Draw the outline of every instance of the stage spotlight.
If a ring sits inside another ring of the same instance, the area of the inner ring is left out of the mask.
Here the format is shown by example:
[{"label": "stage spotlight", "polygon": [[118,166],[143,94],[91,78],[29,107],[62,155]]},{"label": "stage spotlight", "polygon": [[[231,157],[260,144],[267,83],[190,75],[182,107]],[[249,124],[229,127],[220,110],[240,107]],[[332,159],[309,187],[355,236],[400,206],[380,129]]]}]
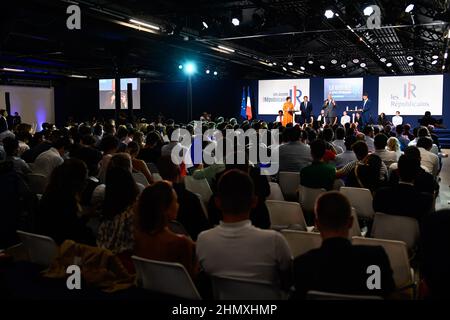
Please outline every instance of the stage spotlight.
[{"label": "stage spotlight", "polygon": [[278,64],[275,62],[272,63],[274,67],[275,66]]},{"label": "stage spotlight", "polygon": [[325,68],[325,66],[324,65],[320,65],[320,69],[324,70]]},{"label": "stage spotlight", "polygon": [[282,69],[285,71],[287,71],[287,68],[283,66]]},{"label": "stage spotlight", "polygon": [[444,59],[447,59],[448,55],[448,52],[445,52],[444,57]]},{"label": "stage spotlight", "polygon": [[299,68],[304,71],[306,69],[304,68],[306,67],[302,66]]},{"label": "stage spotlight", "polygon": [[359,59],[356,58],[351,61],[356,64],[359,63]]},{"label": "stage spotlight", "polygon": [[408,63],[409,66],[413,66],[414,64],[414,62],[412,61]]},{"label": "stage spotlight", "polygon": [[215,75],[213,76],[215,76],[219,75],[218,74],[217,70],[216,72],[215,70],[213,74]]},{"label": "stage spotlight", "polygon": [[268,66],[273,66],[274,64],[270,62],[269,61]]},{"label": "stage spotlight", "polygon": [[384,63],[385,61],[386,63],[386,58],[382,57],[381,59],[380,57],[380,61]]},{"label": "stage spotlight", "polygon": [[335,13],[331,10],[329,9],[327,10],[326,10],[324,14],[327,19],[329,19],[333,18],[334,14]]},{"label": "stage spotlight", "polygon": [[445,70],[445,65],[443,65],[442,68],[442,70]]},{"label": "stage spotlight", "polygon": [[237,18],[233,18],[232,21],[231,21],[234,26],[239,26],[240,22],[241,21]]},{"label": "stage spotlight", "polygon": [[183,65],[180,64],[178,67],[181,71],[183,69]]},{"label": "stage spotlight", "polygon": [[189,62],[184,65],[184,67],[185,73],[190,76],[191,75],[193,75],[196,71],[196,65],[194,63],[190,62]]},{"label": "stage spotlight", "polygon": [[411,56],[407,56],[407,58],[405,58],[409,61],[412,61],[413,59],[413,57]]},{"label": "stage spotlight", "polygon": [[414,8],[414,4],[410,3],[412,4],[410,4],[405,8],[405,12],[408,13],[410,13]]},{"label": "stage spotlight", "polygon": [[287,64],[290,66],[293,66],[293,62],[289,61]]},{"label": "stage spotlight", "polygon": [[372,7],[373,6],[367,6],[363,11],[364,15],[366,16],[370,16],[373,12],[374,11]]},{"label": "stage spotlight", "polygon": [[391,64],[393,63],[390,62],[386,63],[387,68],[388,67],[391,67],[393,65]]},{"label": "stage spotlight", "polygon": [[336,59],[332,59],[331,62],[333,64],[337,64],[337,60]]},{"label": "stage spotlight", "polygon": [[438,59],[438,55],[434,55],[431,57],[435,60]]},{"label": "stage spotlight", "polygon": [[314,61],[310,59],[309,61],[308,59],[308,64],[312,64],[311,65],[315,62]]},{"label": "stage spotlight", "polygon": [[202,23],[202,24],[204,28],[204,29],[208,29],[209,26],[208,25],[204,20]]},{"label": "stage spotlight", "polygon": [[210,70],[208,69],[204,72],[206,72],[206,74],[210,74]]},{"label": "stage spotlight", "polygon": [[437,64],[438,60],[434,60],[430,63],[433,65]]},{"label": "stage spotlight", "polygon": [[347,67],[346,64],[341,64],[341,68],[346,68]]},{"label": "stage spotlight", "polygon": [[366,63],[362,62],[361,64],[360,62],[360,67],[365,68],[366,67]]}]

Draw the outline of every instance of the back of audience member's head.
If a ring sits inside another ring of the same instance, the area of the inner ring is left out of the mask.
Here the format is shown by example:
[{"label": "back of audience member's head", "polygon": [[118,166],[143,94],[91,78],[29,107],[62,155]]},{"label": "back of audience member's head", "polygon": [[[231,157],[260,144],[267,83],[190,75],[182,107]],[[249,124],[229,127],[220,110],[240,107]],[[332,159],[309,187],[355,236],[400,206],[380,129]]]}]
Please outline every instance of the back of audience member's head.
[{"label": "back of audience member's head", "polygon": [[289,128],[286,130],[287,136],[289,142],[295,142],[300,140],[301,132],[300,128],[296,126],[297,127],[293,127]]},{"label": "back of audience member's head", "polygon": [[380,128],[378,126],[374,126],[376,127],[373,127],[373,133],[375,137],[379,132],[380,134]]},{"label": "back of audience member's head", "polygon": [[357,141],[352,145],[352,149],[354,152],[358,160],[361,160],[365,158],[368,154],[368,148],[367,144],[363,141]]},{"label": "back of audience member's head", "polygon": [[107,171],[108,171],[114,168],[119,167],[127,171],[132,172],[132,164],[130,155],[127,153],[117,153],[113,155],[108,163],[108,166]]},{"label": "back of audience member's head", "polygon": [[404,155],[410,158],[418,159],[420,164],[421,158],[421,157],[419,149],[415,146],[407,146],[404,151]]},{"label": "back of audience member's head", "polygon": [[178,209],[177,195],[169,182],[165,181],[159,181],[143,190],[138,200],[136,207],[137,220],[137,224],[140,231],[151,234],[156,233],[163,230],[171,220],[176,220]]},{"label": "back of audience member's head", "polygon": [[127,130],[126,126],[120,125],[118,129],[116,135],[119,140],[121,140],[127,137],[128,135],[128,128]]},{"label": "back of audience member's head", "polygon": [[325,153],[326,149],[326,145],[324,141],[322,140],[314,140],[310,145],[311,155],[314,161],[320,161],[323,157]]},{"label": "back of audience member's head", "polygon": [[116,129],[114,124],[109,122],[107,123],[106,123],[104,127],[104,131],[105,135],[115,136],[116,132]]},{"label": "back of audience member's head", "polygon": [[60,151],[60,153],[66,149],[70,147],[71,143],[70,139],[66,137],[60,136],[53,141],[52,146],[54,148]]},{"label": "back of audience member's head", "polygon": [[352,147],[355,142],[356,144],[356,137],[352,135],[353,136],[346,136],[345,139],[344,143],[346,148],[347,149],[345,150],[352,151]]},{"label": "back of audience member's head", "polygon": [[402,155],[399,159],[398,164],[398,168],[400,179],[401,181],[410,183],[414,181],[417,175],[420,166],[420,162],[418,159],[404,155]]},{"label": "back of audience member's head", "polygon": [[339,234],[346,237],[346,233],[348,236],[348,231],[351,227],[353,222],[353,218],[351,214],[351,206],[349,200],[340,192],[333,191],[322,194],[316,201],[315,206],[315,213],[316,225],[321,233],[322,237],[326,236],[331,233],[335,235]]},{"label": "back of audience member's head", "polygon": [[417,147],[419,148],[423,148],[428,151],[431,150],[432,146],[433,146],[433,142],[431,138],[427,137],[422,137],[417,140]]},{"label": "back of audience member's head", "polygon": [[80,137],[80,143],[86,146],[94,147],[96,142],[95,138],[91,135],[84,135]]},{"label": "back of audience member's head", "polygon": [[162,178],[165,180],[176,183],[179,182],[180,174],[180,168],[178,165],[174,164],[171,158],[171,156],[163,156],[158,159],[156,166],[157,164],[158,171]]},{"label": "back of audience member's head", "polygon": [[96,124],[93,129],[93,131],[94,135],[99,136],[101,136],[103,133],[103,126],[100,124]]},{"label": "back of audience member's head", "polygon": [[401,135],[402,134],[404,129],[403,125],[399,124],[401,125],[397,125],[395,129],[397,134],[397,135]]},{"label": "back of audience member's head", "polygon": [[386,147],[387,143],[387,139],[386,135],[380,133],[376,135],[374,139],[374,145],[376,150],[384,150]]},{"label": "back of audience member's head", "polygon": [[102,139],[100,143],[100,149],[105,153],[115,153],[117,150],[119,146],[120,141],[119,140],[117,137],[109,135],[105,135]]},{"label": "back of audience member's head", "polygon": [[77,202],[76,195],[82,192],[85,186],[88,172],[85,164],[83,161],[76,159],[66,159],[64,163],[54,169],[51,174],[45,191],[42,199],[49,202],[54,201],[58,203],[66,201]]},{"label": "back of audience member's head", "polygon": [[323,138],[325,141],[330,142],[333,140],[334,134],[333,129],[329,127],[323,130]]},{"label": "back of audience member's head", "polygon": [[396,152],[400,150],[400,144],[399,140],[395,137],[389,137],[387,141],[387,146],[388,150],[392,151],[396,151]]},{"label": "back of audience member's head", "polygon": [[423,137],[429,137],[430,135],[427,127],[420,127],[417,132],[417,136],[418,138]]},{"label": "back of audience member's head", "polygon": [[4,150],[7,156],[11,157],[13,156],[17,156],[17,155],[19,148],[19,142],[17,138],[12,137],[8,136],[9,137],[5,137],[2,141]]},{"label": "back of audience member's head", "polygon": [[104,197],[102,214],[105,218],[110,219],[123,212],[134,203],[139,191],[131,172],[121,167],[115,166],[117,167],[109,167],[109,168],[106,174],[105,183],[105,195]]},{"label": "back of audience member's head", "polygon": [[152,131],[147,134],[145,142],[147,146],[154,147],[160,145],[162,145],[163,141],[161,136],[158,132],[154,131]]},{"label": "back of audience member's head", "polygon": [[341,127],[338,127],[336,130],[336,139],[339,140],[343,140],[345,136],[345,129]]},{"label": "back of audience member's head", "polygon": [[234,169],[225,172],[220,178],[218,182],[216,204],[223,214],[224,215],[234,215],[249,214],[250,210],[255,205],[254,186],[252,180],[248,174],[240,170]]},{"label": "back of audience member's head", "polygon": [[372,126],[368,125],[364,127],[363,132],[365,135],[370,136],[374,133],[374,128]]},{"label": "back of audience member's head", "polygon": [[128,153],[133,157],[135,157],[139,154],[140,148],[139,144],[136,141],[132,140],[134,141],[129,142],[126,149],[127,153]]},{"label": "back of audience member's head", "polygon": [[365,165],[361,166],[357,166],[357,173],[360,180],[362,184],[362,187],[366,188],[373,192],[379,187],[380,181],[380,172],[382,165],[382,160],[378,155],[374,154],[369,154],[365,161]]}]

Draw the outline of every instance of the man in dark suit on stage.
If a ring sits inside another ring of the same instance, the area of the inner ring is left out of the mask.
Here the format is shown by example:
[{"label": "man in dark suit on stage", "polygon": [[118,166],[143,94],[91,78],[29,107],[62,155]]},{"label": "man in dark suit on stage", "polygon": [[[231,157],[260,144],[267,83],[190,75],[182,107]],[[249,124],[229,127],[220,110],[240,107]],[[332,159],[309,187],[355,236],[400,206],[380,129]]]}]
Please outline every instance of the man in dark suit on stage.
[{"label": "man in dark suit on stage", "polygon": [[[315,209],[316,225],[320,232],[322,239],[322,244],[320,248],[312,250],[294,259],[294,267],[295,291],[293,299],[304,299],[309,290],[346,294],[374,295],[386,297],[394,291],[395,285],[389,259],[382,246],[373,246],[353,245],[349,239],[349,230],[354,222],[351,213],[351,206],[348,199],[340,192],[327,192],[319,197],[316,202]],[[369,266],[374,265],[379,268],[379,278],[380,284],[379,288],[369,288],[367,282],[370,275],[367,271]]]},{"label": "man in dark suit on stage", "polygon": [[303,102],[301,102],[300,107],[301,114],[300,115],[300,123],[302,124],[311,122],[312,109],[313,109],[312,103],[309,101],[308,100],[308,96],[304,96],[303,98]]},{"label": "man in dark suit on stage", "polygon": [[324,102],[322,109],[324,109],[325,113],[326,123],[332,125],[330,126],[334,126],[337,122],[337,118],[336,107],[337,107],[336,103],[331,94],[330,92],[327,99]]},{"label": "man in dark suit on stage", "polygon": [[364,126],[373,122],[373,118],[372,114],[373,110],[372,102],[373,101],[369,100],[368,95],[369,94],[365,93],[363,95],[362,118]]}]

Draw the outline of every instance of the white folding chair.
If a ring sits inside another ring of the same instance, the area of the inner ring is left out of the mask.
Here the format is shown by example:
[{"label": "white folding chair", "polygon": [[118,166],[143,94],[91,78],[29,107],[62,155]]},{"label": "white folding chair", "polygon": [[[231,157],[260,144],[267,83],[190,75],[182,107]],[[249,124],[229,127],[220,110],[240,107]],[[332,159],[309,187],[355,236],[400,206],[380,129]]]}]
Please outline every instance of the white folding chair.
[{"label": "white folding chair", "polygon": [[270,195],[265,199],[268,200],[276,200],[283,201],[285,200],[283,194],[279,185],[275,182],[269,182],[270,190]]},{"label": "white folding chair", "polygon": [[371,193],[369,189],[361,188],[345,187],[341,187],[340,192],[342,193],[349,199],[350,203],[355,209],[358,217],[368,219],[373,219],[375,213],[373,209],[373,198]]},{"label": "white folding chair", "polygon": [[299,201],[301,205],[304,212],[309,213],[313,213],[314,211],[314,207],[316,200],[321,194],[326,192],[326,190],[322,188],[318,189],[314,188],[311,188],[300,185]]},{"label": "white folding chair", "polygon": [[52,238],[42,235],[35,234],[17,230],[17,233],[22,242],[22,243],[26,250],[29,258],[31,262],[44,266],[49,266],[53,260],[56,256],[58,251],[58,247]]},{"label": "white folding chair", "polygon": [[161,181],[163,180],[160,174],[158,173],[152,173],[152,175],[154,182]]},{"label": "white folding chair", "polygon": [[224,277],[212,276],[211,279],[214,299],[219,300],[280,300],[284,298],[283,292],[277,287],[270,283],[260,281],[239,279],[230,277]]},{"label": "white folding chair", "polygon": [[145,186],[145,187],[149,185],[149,183],[147,179],[143,173],[141,172],[133,172],[132,175],[136,183],[139,183]]},{"label": "white folding chair", "polygon": [[184,176],[184,181],[186,189],[194,193],[196,193],[200,194],[205,204],[207,204],[209,201],[212,195],[213,194],[208,182],[206,179],[195,179],[191,176],[186,176],[185,178]]},{"label": "white folding chair", "polygon": [[311,290],[307,292],[306,300],[311,300],[384,300],[381,296],[359,295],[337,294],[338,293],[324,292]]},{"label": "white folding chair", "polygon": [[282,191],[285,199],[291,201],[296,201],[297,199],[297,190],[299,189],[300,181],[300,173],[298,172],[279,172],[279,184]]},{"label": "white folding chair", "polygon": [[182,264],[158,261],[141,258],[136,256],[131,256],[136,270],[136,276],[138,285],[143,288],[148,290],[192,300],[200,300],[201,298],[191,278]]},{"label": "white folding chair", "polygon": [[356,211],[352,206],[352,211],[353,223],[351,228],[349,232],[349,236],[350,238],[354,236],[361,236],[361,231],[357,216]]},{"label": "white folding chair", "polygon": [[281,230],[282,235],[284,236],[288,243],[292,254],[294,258],[300,256],[309,251],[317,248],[321,247],[322,243],[322,239],[320,233],[283,229],[285,230]]},{"label": "white folding chair", "polygon": [[371,231],[371,237],[381,239],[403,241],[411,253],[416,247],[420,236],[419,225],[416,219],[410,217],[385,214],[377,212],[375,215]]},{"label": "white folding chair", "polygon": [[300,204],[296,202],[281,201],[275,200],[266,200],[266,205],[268,209],[271,222],[271,228],[276,230],[287,229],[293,229],[305,231],[307,230],[307,226],[305,220]]},{"label": "white folding chair", "polygon": [[31,191],[35,194],[43,194],[45,191],[47,184],[48,180],[46,176],[41,174],[35,173],[31,173],[27,175],[27,177],[28,185]]},{"label": "white folding chair", "polygon": [[363,245],[382,246],[384,249],[389,259],[391,267],[393,271],[393,276],[396,287],[400,290],[405,289],[411,287],[415,288],[414,270],[411,268],[408,256],[408,251],[405,243],[401,241],[388,240],[380,239],[357,237],[352,237],[352,245]]}]

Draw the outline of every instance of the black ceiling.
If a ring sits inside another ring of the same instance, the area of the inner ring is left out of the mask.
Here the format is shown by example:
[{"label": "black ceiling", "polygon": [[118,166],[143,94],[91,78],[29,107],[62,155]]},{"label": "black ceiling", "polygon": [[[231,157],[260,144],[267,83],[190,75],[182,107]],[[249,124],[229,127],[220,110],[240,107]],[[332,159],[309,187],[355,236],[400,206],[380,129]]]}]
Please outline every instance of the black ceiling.
[{"label": "black ceiling", "polygon": [[[215,0],[186,1],[158,0],[100,0],[94,1],[17,0],[2,2],[0,17],[0,68],[13,68],[26,70],[21,73],[0,70],[0,78],[3,82],[18,79],[23,82],[40,80],[65,79],[70,74],[83,75],[94,78],[120,76],[139,76],[156,82],[183,78],[178,65],[190,60],[198,64],[198,76],[208,78],[247,78],[251,79],[314,76],[342,76],[440,73],[448,70],[448,59],[443,59],[449,45],[450,1],[442,0],[404,1],[380,0],[376,1],[274,0],[219,1]],[[381,29],[367,30],[363,9],[370,4],[375,4],[381,8]],[[81,30],[68,30],[66,26],[66,8],[75,2],[81,9]],[[130,17],[159,26],[161,31],[150,33],[130,28]],[[329,20],[324,15],[328,8],[339,15]],[[416,4],[411,14],[404,11],[409,2]],[[220,44],[236,51],[232,53],[217,49]],[[236,27],[230,23],[233,17],[239,18],[241,23]],[[412,56],[414,64],[410,67],[408,57]],[[434,54],[438,56],[437,62],[432,64]],[[208,76],[205,72],[206,68],[212,70]],[[207,22],[208,28],[204,28],[202,21]],[[217,70],[218,76],[212,74]]]}]

